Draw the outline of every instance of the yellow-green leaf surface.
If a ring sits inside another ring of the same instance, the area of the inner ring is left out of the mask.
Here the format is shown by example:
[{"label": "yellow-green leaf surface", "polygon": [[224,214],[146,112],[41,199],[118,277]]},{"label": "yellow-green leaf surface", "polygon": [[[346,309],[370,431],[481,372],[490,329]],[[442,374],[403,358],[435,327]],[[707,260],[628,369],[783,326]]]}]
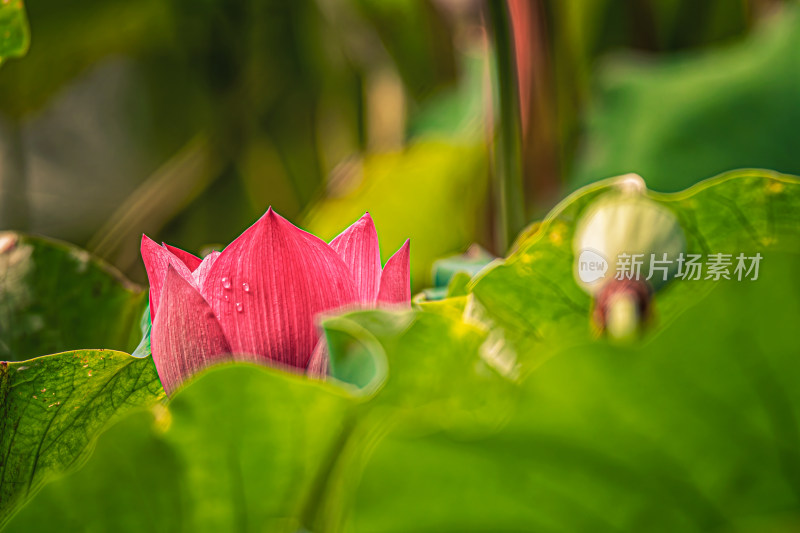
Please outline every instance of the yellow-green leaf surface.
[{"label": "yellow-green leaf surface", "polygon": [[407,238],[411,239],[411,260],[412,284],[420,288],[430,283],[430,269],[433,261],[443,256],[464,251],[485,229],[478,224],[483,217],[488,179],[487,150],[479,144],[456,144],[442,140],[425,139],[414,142],[402,151],[371,154],[334,179],[327,196],[312,208],[302,227],[328,241],[368,211],[373,218],[379,234],[382,258],[384,262],[398,249]]},{"label": "yellow-green leaf surface", "polygon": [[50,478],[77,466],[86,459],[96,436],[112,421],[135,409],[151,405],[165,396],[151,358],[134,358],[124,353],[107,350],[79,350],[13,363],[0,362],[0,501],[0,527],[7,522],[17,508],[35,493]]},{"label": "yellow-green leaf surface", "polygon": [[24,5],[22,0],[7,0],[0,5],[0,65],[7,59],[21,57],[25,55],[28,49],[30,42],[30,32],[25,12]]}]

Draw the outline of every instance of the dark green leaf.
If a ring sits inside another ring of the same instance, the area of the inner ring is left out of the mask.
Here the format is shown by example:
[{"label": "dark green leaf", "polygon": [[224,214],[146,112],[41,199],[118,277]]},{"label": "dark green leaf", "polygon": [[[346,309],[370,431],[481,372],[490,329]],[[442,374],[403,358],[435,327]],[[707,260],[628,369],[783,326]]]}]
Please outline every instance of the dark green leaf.
[{"label": "dark green leaf", "polygon": [[141,337],[138,327],[138,321],[146,300],[146,294],[125,279],[111,267],[93,258],[85,251],[73,246],[41,238],[3,232],[0,236],[0,360],[21,360],[72,349],[97,348],[129,351],[135,347]]},{"label": "dark green leaf", "polygon": [[[796,102],[800,89],[800,70],[797,51],[800,47],[800,5],[787,2],[780,14],[767,20],[745,40],[711,49],[705,53],[652,57],[623,57],[606,63],[600,77],[601,90],[589,115],[584,149],[580,154],[571,182],[576,187],[607,177],[632,172],[642,175],[653,190],[680,191],[707,177],[738,168],[764,168],[800,175],[800,161],[796,156],[798,149],[797,126],[800,121],[800,105]],[[692,18],[696,18],[697,7],[687,3]]]},{"label": "dark green leaf", "polygon": [[151,47],[163,37],[164,4],[147,0],[133,2],[126,0],[87,0],[77,3],[43,2],[28,2],[28,10],[34,35],[30,52],[24,61],[13,62],[4,66],[4,75],[0,82],[0,107],[6,114],[19,118],[27,112],[40,110],[54,94],[78,75],[86,71],[99,61],[113,54],[131,54]]}]

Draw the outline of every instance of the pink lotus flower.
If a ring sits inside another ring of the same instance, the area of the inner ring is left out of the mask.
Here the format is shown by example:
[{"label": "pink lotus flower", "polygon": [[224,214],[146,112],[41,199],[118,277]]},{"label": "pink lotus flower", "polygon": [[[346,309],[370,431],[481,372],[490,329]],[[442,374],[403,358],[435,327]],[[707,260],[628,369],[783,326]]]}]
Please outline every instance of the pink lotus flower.
[{"label": "pink lotus flower", "polygon": [[306,369],[314,353],[314,364],[309,373],[324,374],[328,358],[314,319],[319,313],[352,307],[372,307],[382,304],[410,306],[409,240],[382,267],[374,222],[367,213],[328,244],[293,225],[270,208],[259,220],[221,252],[213,252],[203,259],[166,244],[160,246],[146,236],[142,238],[141,252],[150,283],[151,345],[154,362],[165,390],[170,394],[184,380],[207,366],[221,361],[238,360],[266,362]]}]

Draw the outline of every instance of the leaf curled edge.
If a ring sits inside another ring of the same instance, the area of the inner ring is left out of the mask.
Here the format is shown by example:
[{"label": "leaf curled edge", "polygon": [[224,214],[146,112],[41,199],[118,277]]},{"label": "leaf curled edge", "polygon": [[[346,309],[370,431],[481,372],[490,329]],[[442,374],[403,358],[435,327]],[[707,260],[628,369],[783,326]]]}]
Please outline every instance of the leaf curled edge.
[{"label": "leaf curled edge", "polygon": [[49,479],[77,467],[88,458],[95,438],[112,422],[133,410],[150,407],[165,396],[151,358],[135,358],[125,353],[111,350],[78,350],[50,355],[24,361],[0,363],[0,529],[4,526],[17,510]]}]

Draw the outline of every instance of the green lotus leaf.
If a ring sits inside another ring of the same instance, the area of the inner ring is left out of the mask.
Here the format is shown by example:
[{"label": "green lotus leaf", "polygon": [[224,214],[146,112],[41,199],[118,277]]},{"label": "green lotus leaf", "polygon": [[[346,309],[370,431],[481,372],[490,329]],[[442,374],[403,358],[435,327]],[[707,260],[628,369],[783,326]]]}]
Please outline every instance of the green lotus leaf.
[{"label": "green lotus leaf", "polygon": [[109,350],[79,350],[51,355],[20,362],[0,363],[0,493],[0,527],[8,521],[18,507],[35,494],[44,483],[57,475],[76,468],[89,456],[94,439],[111,422],[134,410],[154,404],[165,396],[151,358],[134,358],[127,354]]},{"label": "green lotus leaf", "polygon": [[0,360],[19,361],[43,355],[76,349],[97,348],[131,351],[137,344],[141,336],[138,322],[146,302],[146,294],[138,287],[125,279],[112,267],[92,257],[85,250],[52,240],[9,232],[0,233]]},{"label": "green lotus leaf", "polygon": [[[595,335],[590,320],[592,299],[575,281],[573,238],[577,222],[586,208],[600,196],[628,183],[629,177],[623,176],[584,187],[564,200],[541,223],[537,223],[518,240],[513,253],[473,279],[469,288],[474,297],[471,315],[497,329],[507,349],[507,359],[517,357],[522,372],[530,371],[565,344],[590,341]],[[768,265],[773,251],[800,251],[800,180],[795,177],[762,170],[740,170],[707,180],[679,193],[667,194],[647,192],[649,198],[666,207],[677,216],[685,233],[687,253],[707,255],[713,253],[762,253],[764,265]],[[736,283],[736,281],[674,280],[654,296],[655,324],[651,324],[650,334],[656,331],[721,283]]]}]

